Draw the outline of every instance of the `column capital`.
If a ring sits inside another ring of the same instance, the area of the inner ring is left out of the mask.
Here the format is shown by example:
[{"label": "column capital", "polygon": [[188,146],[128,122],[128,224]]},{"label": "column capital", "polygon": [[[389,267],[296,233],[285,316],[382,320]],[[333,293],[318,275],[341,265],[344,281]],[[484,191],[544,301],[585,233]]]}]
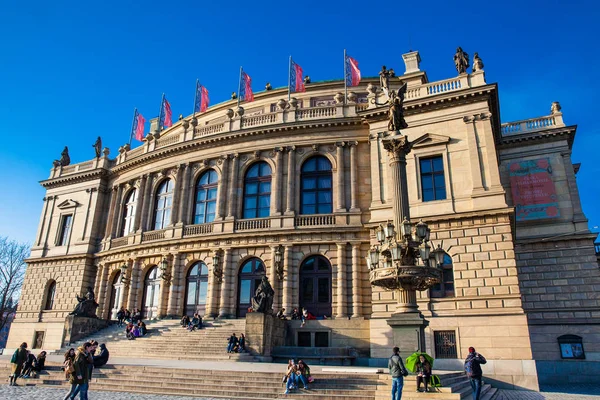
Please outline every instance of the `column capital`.
[{"label": "column capital", "polygon": [[296,151],[296,146],[294,145],[290,146],[288,146],[284,149],[288,152],[292,152]]},{"label": "column capital", "polygon": [[280,153],[284,151],[284,147],[274,147],[273,150],[274,153]]},{"label": "column capital", "polygon": [[356,147],[358,145],[358,141],[350,141],[346,144],[350,147]]},{"label": "column capital", "polygon": [[342,148],[347,145],[347,142],[341,141],[339,142],[335,142],[335,146],[339,148]]},{"label": "column capital", "polygon": [[386,150],[394,155],[405,155],[409,153],[412,148],[412,144],[405,135],[396,135],[385,138],[383,141],[383,145]]},{"label": "column capital", "polygon": [[88,193],[92,193],[98,191],[98,189],[94,187],[90,188],[89,188],[85,190],[87,194]]}]

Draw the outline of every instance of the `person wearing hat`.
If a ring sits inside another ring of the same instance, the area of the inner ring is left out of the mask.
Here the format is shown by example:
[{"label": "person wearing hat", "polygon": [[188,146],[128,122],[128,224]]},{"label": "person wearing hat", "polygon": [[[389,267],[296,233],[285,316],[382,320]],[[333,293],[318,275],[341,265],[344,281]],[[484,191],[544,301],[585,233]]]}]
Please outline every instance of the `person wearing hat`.
[{"label": "person wearing hat", "polygon": [[474,347],[469,347],[469,354],[465,360],[464,367],[466,373],[470,380],[471,385],[473,392],[473,400],[480,400],[480,397],[482,385],[482,373],[481,364],[486,364],[487,362],[485,358],[480,354],[476,352]]}]

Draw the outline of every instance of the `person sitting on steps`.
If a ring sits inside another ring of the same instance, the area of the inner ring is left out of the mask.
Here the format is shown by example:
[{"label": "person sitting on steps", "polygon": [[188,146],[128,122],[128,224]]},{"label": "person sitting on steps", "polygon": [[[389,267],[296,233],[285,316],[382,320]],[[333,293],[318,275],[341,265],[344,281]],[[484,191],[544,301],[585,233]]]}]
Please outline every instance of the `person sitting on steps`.
[{"label": "person sitting on steps", "polygon": [[116,315],[118,322],[117,326],[120,327],[122,327],[124,319],[125,319],[125,311],[124,307],[121,307],[119,311],[118,311]]},{"label": "person sitting on steps", "polygon": [[200,329],[202,324],[201,319],[198,313],[195,313],[192,319],[189,323],[188,325],[188,329],[189,331],[193,331],[196,329]]},{"label": "person sitting on steps", "polygon": [[420,387],[422,381],[424,387],[424,392],[428,392],[428,383],[430,379],[432,371],[431,364],[427,361],[423,355],[419,355],[419,360],[416,365],[416,370],[417,378],[416,376],[417,386],[417,392],[421,392]]},{"label": "person sitting on steps", "polygon": [[142,321],[140,320],[137,325],[140,332],[140,336],[145,336],[147,333],[147,329],[146,324]]},{"label": "person sitting on steps", "polygon": [[232,333],[228,340],[227,353],[232,353],[234,348],[238,345],[238,338],[237,338],[235,333]]},{"label": "person sitting on steps", "polygon": [[241,335],[239,339],[239,345],[238,352],[241,353],[246,351],[245,344],[246,346],[246,341],[244,333],[241,333]]},{"label": "person sitting on steps", "polygon": [[183,328],[187,328],[188,327],[190,322],[190,318],[186,315],[183,315],[181,319],[180,324]]},{"label": "person sitting on steps", "polygon": [[293,320],[297,320],[301,319],[301,316],[298,310],[298,308],[294,308],[292,313],[291,318]]},{"label": "person sitting on steps", "polygon": [[281,308],[276,315],[276,319],[277,318],[281,320],[287,320],[286,316],[285,315],[285,308]]}]

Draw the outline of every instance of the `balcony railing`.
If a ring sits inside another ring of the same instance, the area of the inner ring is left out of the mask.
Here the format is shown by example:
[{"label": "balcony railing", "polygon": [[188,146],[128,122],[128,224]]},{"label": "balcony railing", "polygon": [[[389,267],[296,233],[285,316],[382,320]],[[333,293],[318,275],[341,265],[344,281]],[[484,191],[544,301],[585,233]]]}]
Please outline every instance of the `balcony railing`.
[{"label": "balcony railing", "polygon": [[234,230],[237,231],[248,230],[267,229],[271,227],[271,220],[268,218],[258,218],[256,219],[247,219],[236,221],[234,226]]},{"label": "balcony railing", "polygon": [[318,226],[335,225],[336,219],[335,215],[327,214],[329,215],[312,215],[300,216],[295,218],[295,226],[299,227],[310,226]]},{"label": "balcony railing", "polygon": [[129,243],[129,237],[125,236],[125,237],[116,238],[111,240],[111,246],[112,248],[116,248],[128,245]]},{"label": "balcony railing", "polygon": [[212,233],[213,229],[213,224],[209,223],[207,224],[203,224],[189,225],[184,227],[183,237],[202,235]]},{"label": "balcony railing", "polygon": [[555,127],[565,126],[562,120],[562,114],[559,113],[554,115],[546,116],[524,120],[501,124],[501,130],[502,136],[509,136],[538,131]]},{"label": "balcony railing", "polygon": [[156,148],[162,148],[179,142],[180,138],[180,134],[174,134],[166,137],[157,139]]},{"label": "balcony railing", "polygon": [[142,242],[152,241],[164,239],[165,237],[165,230],[157,230],[159,231],[154,231],[144,232],[142,235]]}]

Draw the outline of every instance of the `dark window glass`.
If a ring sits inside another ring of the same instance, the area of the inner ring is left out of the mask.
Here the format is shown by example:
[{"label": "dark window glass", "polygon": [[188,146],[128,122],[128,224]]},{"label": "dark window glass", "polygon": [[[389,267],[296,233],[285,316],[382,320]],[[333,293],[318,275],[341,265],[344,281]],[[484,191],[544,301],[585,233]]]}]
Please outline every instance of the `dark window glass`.
[{"label": "dark window glass", "polygon": [[262,279],[265,274],[265,267],[263,261],[257,258],[251,258],[243,263],[240,268],[238,276],[238,296],[237,317],[245,317],[248,309],[251,305],[251,300],[260,284]]},{"label": "dark window glass", "polygon": [[316,316],[331,316],[332,309],[331,300],[331,266],[328,260],[322,256],[312,256],[305,259],[300,268],[300,306],[306,309]]},{"label": "dark window glass", "polygon": [[328,332],[315,332],[315,347],[329,347],[329,336]]},{"label": "dark window glass", "polygon": [[60,233],[58,245],[61,246],[67,245],[69,241],[70,233],[72,225],[73,214],[68,214],[70,215],[64,215],[62,218],[61,228]]},{"label": "dark window glass", "polygon": [[260,162],[253,164],[246,173],[244,184],[243,218],[259,218],[268,217],[270,213],[271,181],[271,167],[265,162]]},{"label": "dark window glass", "polygon": [[456,335],[455,331],[434,331],[434,335],[435,357],[441,359],[457,359],[457,352]]},{"label": "dark window glass", "polygon": [[327,158],[322,156],[318,156],[309,159],[303,163],[301,174],[301,214],[327,214],[333,212],[332,199],[332,168],[331,164]]},{"label": "dark window glass", "polygon": [[196,201],[194,215],[194,224],[200,224],[213,222],[215,218],[218,181],[218,177],[217,172],[211,169],[203,173],[198,180],[196,187]]},{"label": "dark window glass", "polygon": [[123,220],[121,236],[125,236],[133,232],[135,215],[136,211],[137,201],[137,190],[133,188],[129,193],[126,198],[123,213]]},{"label": "dark window glass", "polygon": [[167,179],[159,185],[156,196],[155,208],[154,229],[157,230],[163,229],[170,224],[172,206],[173,190],[173,180]]},{"label": "dark window glass", "polygon": [[311,347],[311,333],[309,332],[298,332],[298,346],[301,347]]},{"label": "dark window glass", "polygon": [[442,269],[442,281],[431,288],[430,295],[431,298],[455,297],[454,284],[454,279],[452,262],[452,258],[447,254],[445,254],[443,263],[440,268]]},{"label": "dark window glass", "polygon": [[49,286],[47,290],[47,295],[46,299],[45,310],[52,310],[54,302],[56,286],[56,282],[54,280]]},{"label": "dark window glass", "polygon": [[421,187],[423,201],[441,200],[446,199],[446,190],[442,156],[438,156],[434,157],[420,159]]}]

